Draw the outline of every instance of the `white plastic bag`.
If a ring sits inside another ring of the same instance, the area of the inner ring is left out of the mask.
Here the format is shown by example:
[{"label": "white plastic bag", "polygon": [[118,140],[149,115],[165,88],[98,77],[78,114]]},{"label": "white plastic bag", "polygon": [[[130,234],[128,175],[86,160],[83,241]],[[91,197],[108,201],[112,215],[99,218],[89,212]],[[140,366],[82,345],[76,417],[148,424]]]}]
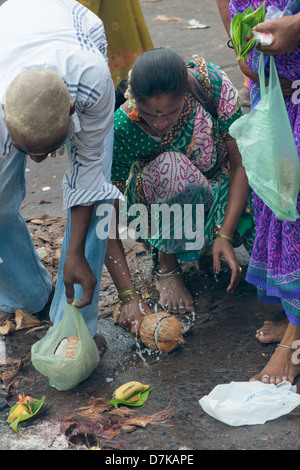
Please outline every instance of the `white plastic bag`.
[{"label": "white plastic bag", "polygon": [[278,385],[270,384],[266,384],[258,381],[252,382],[232,382],[228,384],[217,385],[210,393],[199,400],[202,409],[211,416],[226,424],[233,426],[264,424],[266,421],[275,419],[291,411],[300,404],[300,395],[296,393],[296,386],[292,386],[290,382],[283,382]]},{"label": "white plastic bag", "polygon": [[[272,5],[268,6],[264,21],[271,21],[276,19],[281,18],[284,16],[291,16],[292,12],[289,10],[281,10],[277,7]],[[253,31],[253,34],[256,39],[258,39],[261,45],[271,45],[273,41],[274,37],[271,33],[260,33],[256,31]]]}]

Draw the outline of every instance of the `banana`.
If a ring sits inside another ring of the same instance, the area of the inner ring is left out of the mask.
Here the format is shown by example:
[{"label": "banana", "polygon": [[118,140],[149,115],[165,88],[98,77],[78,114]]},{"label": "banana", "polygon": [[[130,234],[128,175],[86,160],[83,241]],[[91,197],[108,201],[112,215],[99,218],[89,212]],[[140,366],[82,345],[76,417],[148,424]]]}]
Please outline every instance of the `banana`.
[{"label": "banana", "polygon": [[7,419],[7,423],[11,423],[16,419],[23,414],[30,414],[27,405],[23,404],[18,404],[18,405],[10,415],[9,415]]},{"label": "banana", "polygon": [[114,394],[113,395],[115,399],[118,399],[125,400],[132,396],[133,395],[145,390],[149,389],[149,385],[145,385],[139,382],[135,381],[131,381],[124,384],[115,390]]}]

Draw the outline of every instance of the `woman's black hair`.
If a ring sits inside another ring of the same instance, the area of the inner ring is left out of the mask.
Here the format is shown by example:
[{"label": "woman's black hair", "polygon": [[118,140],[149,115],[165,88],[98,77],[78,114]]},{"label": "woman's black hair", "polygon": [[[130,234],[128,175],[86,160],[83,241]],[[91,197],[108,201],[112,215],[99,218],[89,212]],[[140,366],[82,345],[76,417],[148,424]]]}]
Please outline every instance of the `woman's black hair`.
[{"label": "woman's black hair", "polygon": [[144,102],[156,94],[169,94],[174,96],[184,96],[188,89],[188,76],[186,64],[179,54],[168,48],[159,48],[146,51],[139,56],[134,63],[131,74],[130,83],[132,94],[136,101],[140,102]]},{"label": "woman's black hair", "polygon": [[[166,48],[158,48],[149,50],[141,54],[134,63],[131,73],[130,82],[131,92],[136,101],[144,103],[150,98],[156,94],[168,94],[176,97],[183,96],[189,91],[193,94],[205,110],[208,111],[216,120],[218,117],[217,110],[214,102],[208,95],[201,82],[197,79],[192,71],[188,69],[185,62],[181,56],[173,50]],[[116,91],[116,110],[125,100],[123,93],[126,91],[127,81],[123,80],[119,84]]]},{"label": "woman's black hair", "polygon": [[116,88],[115,91],[115,110],[117,110],[126,100],[125,96],[124,95],[126,91],[128,84],[128,80],[124,79],[118,83]]}]

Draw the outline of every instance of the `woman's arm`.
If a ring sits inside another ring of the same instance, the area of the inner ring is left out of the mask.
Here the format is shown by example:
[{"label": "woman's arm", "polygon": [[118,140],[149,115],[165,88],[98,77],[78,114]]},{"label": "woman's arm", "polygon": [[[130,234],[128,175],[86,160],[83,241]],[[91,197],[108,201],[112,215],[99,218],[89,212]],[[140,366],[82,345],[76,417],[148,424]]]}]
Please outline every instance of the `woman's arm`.
[{"label": "woman's arm", "polygon": [[230,37],[230,26],[231,20],[229,6],[230,0],[217,0],[217,4],[221,18],[223,22],[225,29],[229,37]]},{"label": "woman's arm", "polygon": [[[116,218],[113,218],[111,225],[111,234],[108,242],[105,259],[105,265],[109,272],[115,285],[119,295],[126,291],[137,290],[132,280],[126,259],[122,242],[119,237],[118,228],[119,200],[115,201],[115,208]],[[140,325],[145,315],[152,313],[148,306],[144,303],[140,294],[136,293],[133,293],[124,297],[119,310],[120,314],[118,322],[121,326],[130,331],[133,335],[137,336],[138,334]]]},{"label": "woman's arm", "polygon": [[[227,142],[227,146],[231,168],[231,172],[229,192],[225,215],[219,233],[228,237],[232,238],[235,231],[249,194],[249,185],[245,170],[242,164],[242,159],[235,140],[231,140]],[[221,263],[222,256],[228,264],[232,273],[230,283],[227,289],[229,292],[233,292],[237,285],[240,277],[240,270],[238,260],[232,245],[230,241],[222,238],[216,238],[213,245],[213,262],[214,274],[220,273]]]}]

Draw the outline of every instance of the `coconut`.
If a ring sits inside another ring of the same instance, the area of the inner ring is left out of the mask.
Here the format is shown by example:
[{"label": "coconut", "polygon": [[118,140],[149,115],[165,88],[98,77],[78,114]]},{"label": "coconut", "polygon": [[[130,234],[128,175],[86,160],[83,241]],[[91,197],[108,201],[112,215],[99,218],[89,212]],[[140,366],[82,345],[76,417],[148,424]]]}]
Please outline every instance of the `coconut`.
[{"label": "coconut", "polygon": [[143,343],[152,350],[167,353],[175,349],[179,344],[183,344],[184,342],[182,334],[182,328],[178,319],[166,312],[158,312],[146,316],[141,323],[139,333]]},{"label": "coconut", "polygon": [[69,336],[62,339],[55,350],[54,354],[57,355],[67,358],[74,359],[77,347],[78,347],[79,343],[79,338],[76,336]]}]

